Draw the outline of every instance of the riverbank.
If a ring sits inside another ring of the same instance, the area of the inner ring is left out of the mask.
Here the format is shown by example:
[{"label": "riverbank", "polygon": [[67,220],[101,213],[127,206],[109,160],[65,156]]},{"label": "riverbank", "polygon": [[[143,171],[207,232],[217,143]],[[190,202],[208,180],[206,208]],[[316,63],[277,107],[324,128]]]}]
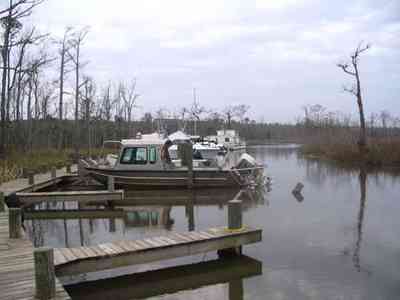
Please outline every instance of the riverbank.
[{"label": "riverbank", "polygon": [[[44,150],[40,150],[29,153],[19,151],[10,153],[5,160],[0,160],[0,183],[16,179],[22,176],[23,169],[27,169],[36,173],[43,173],[48,171],[53,167],[60,168],[68,164],[71,164],[74,160],[74,149],[68,149],[60,150],[52,149],[48,149]],[[102,148],[97,148],[90,151],[91,156],[96,156],[100,154]],[[89,151],[83,150],[79,153],[83,156],[87,156]]]},{"label": "riverbank", "polygon": [[[336,141],[338,142],[324,143],[307,143],[302,146],[301,150],[304,155],[333,160],[342,163],[358,164],[362,162],[356,143],[351,143]],[[400,139],[392,139],[394,138],[386,139],[381,138],[379,139],[369,139],[368,144],[368,151],[366,155],[366,161],[368,165],[377,167],[384,166],[389,166],[400,167]]]}]

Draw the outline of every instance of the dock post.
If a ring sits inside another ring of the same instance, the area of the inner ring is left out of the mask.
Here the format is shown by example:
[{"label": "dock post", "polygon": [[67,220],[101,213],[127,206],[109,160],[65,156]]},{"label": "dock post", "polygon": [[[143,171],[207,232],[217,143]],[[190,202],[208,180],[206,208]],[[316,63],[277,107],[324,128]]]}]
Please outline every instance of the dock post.
[{"label": "dock post", "polygon": [[32,171],[31,170],[28,174],[28,181],[29,185],[33,185],[34,183],[34,172]]},{"label": "dock post", "polygon": [[115,180],[113,176],[108,176],[108,181],[107,179],[108,187],[108,191],[110,192],[114,192],[115,190]]},{"label": "dock post", "polygon": [[183,166],[187,166],[188,170],[187,175],[187,185],[190,190],[193,186],[193,145],[190,143],[184,143],[178,145],[178,154],[181,159],[182,165]]},{"label": "dock post", "polygon": [[28,177],[28,173],[29,173],[27,168],[22,168],[22,178],[27,178]]},{"label": "dock post", "polygon": [[70,174],[71,172],[71,166],[72,165],[68,164],[66,166],[66,173]]},{"label": "dock post", "polygon": [[22,225],[21,209],[19,208],[10,208],[9,211],[9,238],[14,239],[20,238],[21,236],[21,223]]},{"label": "dock post", "polygon": [[[242,201],[240,200],[232,200],[228,202],[228,225],[227,230],[230,231],[238,231],[242,229]],[[243,247],[240,246],[236,247],[219,250],[218,252],[218,256],[221,257],[229,257],[242,254],[242,248]]]},{"label": "dock post", "polygon": [[34,250],[35,281],[36,288],[35,293],[36,298],[42,300],[46,300],[51,299],[55,297],[55,279],[54,256],[54,250],[51,248],[42,247],[44,248],[38,248]]},{"label": "dock post", "polygon": [[56,169],[57,168],[53,167],[51,169],[51,178],[54,179],[56,178]]},{"label": "dock post", "polygon": [[1,190],[0,193],[0,212],[4,212],[5,210],[5,197],[3,192]]},{"label": "dock post", "polygon": [[242,201],[240,200],[232,200],[228,202],[228,229],[231,230],[237,230],[242,228]]}]

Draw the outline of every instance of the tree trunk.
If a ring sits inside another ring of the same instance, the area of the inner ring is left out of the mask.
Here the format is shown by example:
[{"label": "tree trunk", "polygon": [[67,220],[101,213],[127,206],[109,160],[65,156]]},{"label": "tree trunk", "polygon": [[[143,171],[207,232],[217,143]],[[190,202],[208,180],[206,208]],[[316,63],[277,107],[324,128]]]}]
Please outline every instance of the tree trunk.
[{"label": "tree trunk", "polygon": [[365,119],[363,105],[361,90],[361,86],[359,76],[357,65],[356,63],[354,66],[355,70],[355,74],[357,87],[357,102],[359,111],[360,125],[360,134],[358,144],[360,153],[363,157],[365,156],[368,149],[367,148],[366,127],[365,123]]}]

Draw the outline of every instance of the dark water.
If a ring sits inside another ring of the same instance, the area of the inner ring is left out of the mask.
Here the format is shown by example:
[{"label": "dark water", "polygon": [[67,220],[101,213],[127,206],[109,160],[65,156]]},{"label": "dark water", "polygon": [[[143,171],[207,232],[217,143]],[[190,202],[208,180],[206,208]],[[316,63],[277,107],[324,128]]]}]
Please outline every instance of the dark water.
[{"label": "dark water", "polygon": [[[244,222],[263,229],[263,243],[246,246],[243,251],[248,257],[226,260],[218,259],[215,253],[165,261],[143,266],[137,266],[94,274],[82,275],[80,279],[91,280],[119,275],[115,278],[67,286],[68,291],[74,299],[246,299],[400,299],[400,177],[390,173],[365,173],[356,169],[350,170],[329,163],[301,158],[294,145],[278,146],[255,146],[247,150],[258,160],[268,165],[267,172],[273,179],[272,191],[251,191],[241,196],[245,207]],[[226,201],[233,198],[237,191],[198,191],[193,194],[186,191],[162,193],[131,193],[131,197],[144,202],[139,206],[123,206],[123,215],[115,218],[35,220],[26,221],[29,233],[36,245],[48,245],[56,247],[87,245],[114,240],[142,238],[148,236],[160,235],[170,230],[183,230],[199,229],[226,224]],[[298,181],[304,184],[303,197],[295,199],[291,191]],[[73,283],[76,278],[63,278],[64,283]],[[74,204],[69,203],[67,208],[74,208]],[[121,275],[135,272],[135,275]]]}]

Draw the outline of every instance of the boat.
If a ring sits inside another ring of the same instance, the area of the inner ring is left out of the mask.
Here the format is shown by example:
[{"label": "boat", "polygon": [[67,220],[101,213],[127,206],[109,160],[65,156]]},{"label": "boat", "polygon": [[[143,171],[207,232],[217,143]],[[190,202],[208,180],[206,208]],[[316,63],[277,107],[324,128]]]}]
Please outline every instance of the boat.
[{"label": "boat", "polygon": [[177,188],[190,186],[194,188],[215,187],[242,187],[256,184],[264,178],[263,173],[263,166],[259,165],[251,156],[245,153],[241,154],[238,159],[233,159],[233,155],[228,154],[215,157],[208,159],[193,159],[193,169],[191,170],[185,166],[180,158],[173,158],[170,163],[166,163],[162,158],[161,152],[167,141],[171,141],[155,133],[156,134],[139,135],[134,139],[129,139],[118,141],[105,141],[109,143],[119,144],[119,155],[108,155],[107,158],[98,161],[90,160],[80,160],[79,165],[79,172],[81,176],[88,176],[103,184],[107,184],[108,178],[110,176],[114,177],[115,186],[141,188]]},{"label": "boat", "polygon": [[231,151],[240,150],[242,150],[246,148],[246,143],[242,140],[237,132],[237,131],[230,129],[226,129],[222,130],[217,130],[217,135],[215,136],[209,137],[211,138],[215,138],[216,140],[216,144],[222,146]]},{"label": "boat", "polygon": [[201,141],[201,138],[197,136],[190,136],[181,131],[177,131],[167,137],[175,144],[168,149],[172,159],[178,159],[178,144],[188,142],[192,142],[193,146],[193,150],[194,150],[198,159],[206,159],[208,160],[216,158],[219,155],[223,155],[226,153],[226,149],[221,145],[217,145],[216,143],[208,141]]}]

